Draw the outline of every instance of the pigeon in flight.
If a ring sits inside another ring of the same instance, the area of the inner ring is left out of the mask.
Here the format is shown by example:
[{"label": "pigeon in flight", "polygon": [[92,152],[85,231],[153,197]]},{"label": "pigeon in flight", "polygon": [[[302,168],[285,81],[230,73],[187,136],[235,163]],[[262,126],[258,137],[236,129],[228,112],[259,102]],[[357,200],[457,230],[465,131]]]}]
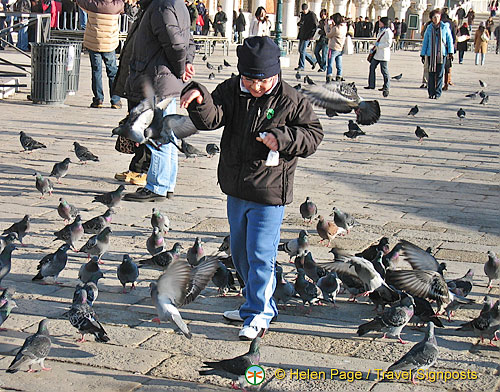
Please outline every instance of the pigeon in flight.
[{"label": "pigeon in flight", "polygon": [[415,116],[419,111],[418,105],[415,105],[415,106],[411,108],[408,114],[408,115]]},{"label": "pigeon in flight", "polygon": [[476,92],[465,95],[465,97],[473,99],[475,99],[479,93],[479,91],[476,91]]},{"label": "pigeon in flight", "polygon": [[20,141],[22,146],[24,150],[20,152],[28,151],[30,152],[36,149],[45,148],[46,148],[46,146],[40,142],[37,141],[31,137],[27,135],[24,131],[20,131]]},{"label": "pigeon in flight", "polygon": [[362,131],[358,125],[352,120],[349,120],[349,122],[348,126],[349,130],[346,132],[344,132],[344,136],[345,136],[350,139],[355,139],[360,136],[362,135],[366,135],[366,133]]},{"label": "pigeon in flight", "polygon": [[419,126],[418,125],[415,131],[415,135],[419,138],[419,142],[422,143],[423,139],[423,138],[427,137],[428,139],[428,136],[424,129],[423,129]]}]

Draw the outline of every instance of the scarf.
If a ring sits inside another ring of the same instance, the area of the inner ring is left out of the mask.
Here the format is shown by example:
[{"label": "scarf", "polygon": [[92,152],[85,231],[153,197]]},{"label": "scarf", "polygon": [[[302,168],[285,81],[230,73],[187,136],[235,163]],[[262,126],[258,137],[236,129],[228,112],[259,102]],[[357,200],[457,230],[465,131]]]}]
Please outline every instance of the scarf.
[{"label": "scarf", "polygon": [[436,64],[443,64],[443,58],[441,40],[441,22],[436,26],[431,23],[431,52],[429,68],[429,72],[436,72]]}]

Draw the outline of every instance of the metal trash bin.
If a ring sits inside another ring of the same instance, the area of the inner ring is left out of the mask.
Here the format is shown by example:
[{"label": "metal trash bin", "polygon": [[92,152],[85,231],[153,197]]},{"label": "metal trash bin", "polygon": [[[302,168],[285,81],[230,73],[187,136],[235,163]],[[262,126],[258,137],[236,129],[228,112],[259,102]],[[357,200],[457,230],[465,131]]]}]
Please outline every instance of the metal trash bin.
[{"label": "metal trash bin", "polygon": [[32,70],[31,83],[31,100],[35,103],[43,103],[55,105],[64,103],[68,92],[68,56],[70,44],[52,43],[31,43],[32,49],[31,66]]},{"label": "metal trash bin", "polygon": [[82,42],[72,41],[50,41],[50,43],[54,43],[68,45],[68,54],[67,67],[68,85],[67,90],[69,95],[75,95],[78,90],[79,86],[80,67],[82,47]]}]

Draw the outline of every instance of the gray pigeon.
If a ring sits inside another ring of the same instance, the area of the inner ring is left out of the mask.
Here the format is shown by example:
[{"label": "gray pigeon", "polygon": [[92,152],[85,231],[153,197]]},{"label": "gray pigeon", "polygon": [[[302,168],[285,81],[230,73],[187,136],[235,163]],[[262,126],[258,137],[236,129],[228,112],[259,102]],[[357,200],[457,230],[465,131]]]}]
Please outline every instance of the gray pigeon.
[{"label": "gray pigeon", "polygon": [[51,172],[50,177],[54,177],[56,178],[58,183],[60,183],[60,179],[66,176],[69,170],[69,165],[71,162],[70,158],[66,158],[61,162],[55,163]]},{"label": "gray pigeon", "polygon": [[323,299],[333,302],[333,305],[336,306],[336,297],[340,289],[340,285],[341,281],[337,276],[336,272],[334,271],[328,273],[320,278],[317,282],[317,286],[319,287],[322,292]]},{"label": "gray pigeon", "polygon": [[[17,307],[17,305],[14,300],[10,297],[5,298],[7,299],[2,300],[2,302],[0,302],[0,327],[1,327],[6,320],[7,320],[11,313],[13,308]],[[4,331],[7,329],[1,328],[0,329],[0,331]]]},{"label": "gray pigeon", "polygon": [[42,143],[37,141],[31,137],[27,135],[24,131],[20,131],[20,141],[22,146],[24,150],[20,152],[26,151],[30,151],[30,152],[36,149],[45,148],[47,147]]},{"label": "gray pigeon", "polygon": [[96,342],[107,342],[110,340],[101,324],[100,323],[94,310],[87,302],[87,294],[86,290],[81,290],[79,298],[73,302],[72,306],[68,314],[69,321],[73,327],[77,328],[81,335],[81,339],[77,340],[79,342],[85,342],[84,335],[87,334],[94,334]]},{"label": "gray pigeon", "polygon": [[141,267],[147,266],[148,267],[152,267],[155,269],[165,270],[173,261],[179,259],[182,245],[178,242],[173,245],[172,249],[162,252],[156,255],[149,259],[143,260],[138,260]]},{"label": "gray pigeon", "polygon": [[14,241],[18,238],[16,233],[11,233],[4,235],[0,236],[0,253],[2,252],[5,247],[9,244],[14,243]]},{"label": "gray pigeon", "polygon": [[201,239],[198,237],[196,237],[195,241],[192,247],[189,248],[186,256],[188,261],[190,265],[194,267],[198,265],[204,256],[204,252]]},{"label": "gray pigeon", "polygon": [[472,331],[480,338],[482,343],[484,342],[484,338],[490,339],[489,345],[495,346],[492,342],[494,340],[499,340],[497,336],[498,331],[500,328],[500,312],[499,308],[500,300],[497,300],[494,304],[490,297],[486,296],[485,299],[482,310],[478,316],[469,322],[462,325],[457,331]]},{"label": "gray pigeon", "polygon": [[84,230],[84,233],[89,234],[97,234],[101,232],[105,227],[109,227],[112,219],[111,215],[114,213],[112,209],[107,209],[105,213],[89,220],[83,223],[82,226]]},{"label": "gray pigeon", "polygon": [[122,199],[123,195],[123,191],[125,190],[125,186],[124,185],[120,185],[115,191],[108,192],[100,195],[95,196],[93,201],[91,202],[99,202],[105,205],[109,208],[111,208],[115,207],[119,204]]},{"label": "gray pigeon", "polygon": [[64,269],[66,265],[68,257],[66,252],[70,249],[70,245],[66,244],[62,244],[56,252],[44,256],[37,267],[39,273],[31,279],[34,281],[41,280],[45,280],[46,278],[50,278],[54,280],[55,284],[61,284],[57,280],[58,276]]},{"label": "gray pigeon", "polygon": [[90,261],[80,267],[78,277],[83,283],[92,282],[97,283],[99,279],[103,278],[103,274],[99,266],[98,259],[95,255]]},{"label": "gray pigeon", "polygon": [[26,234],[30,229],[30,217],[29,215],[25,215],[22,220],[11,225],[8,229],[4,230],[3,234],[14,233],[16,233],[20,243],[23,244],[23,239]]},{"label": "gray pigeon", "polygon": [[49,320],[45,319],[39,323],[37,332],[35,334],[28,337],[21,348],[17,353],[14,359],[6,371],[8,373],[16,373],[23,364],[28,365],[28,372],[36,372],[32,368],[33,365],[39,363],[42,370],[47,371],[52,369],[44,366],[44,361],[50,352],[51,346],[51,342],[47,324]]},{"label": "gray pigeon", "polygon": [[[14,244],[8,244],[3,250],[0,254],[0,283],[1,285],[2,280],[7,276],[11,269],[12,252],[17,249],[16,245]],[[1,286],[0,287],[0,289],[4,289]]]},{"label": "gray pigeon", "polygon": [[185,153],[186,159],[187,159],[192,157],[196,159],[196,157],[205,156],[207,156],[206,153],[202,152],[192,145],[188,143],[183,139],[181,141],[181,152]]},{"label": "gray pigeon", "polygon": [[281,266],[276,265],[276,286],[275,290],[273,294],[274,299],[277,305],[281,302],[286,306],[287,302],[294,297],[296,293],[294,285],[286,280],[283,274],[283,270]]},{"label": "gray pigeon", "polygon": [[338,234],[343,235],[346,233],[349,234],[352,227],[359,225],[355,218],[351,214],[342,212],[338,207],[333,207],[334,218],[334,222],[340,229]]},{"label": "gray pigeon", "polygon": [[62,229],[53,234],[57,237],[53,241],[60,240],[65,242],[71,246],[74,251],[77,251],[74,243],[78,242],[84,233],[80,215],[77,215],[75,219],[72,223],[67,225]]},{"label": "gray pigeon", "polygon": [[499,259],[494,252],[490,251],[488,251],[488,260],[485,264],[484,267],[484,271],[486,275],[488,278],[488,288],[492,288],[492,281],[500,279],[500,261]]},{"label": "gray pigeon", "polygon": [[286,242],[284,242],[278,245],[278,251],[286,252],[289,256],[290,260],[296,256],[300,256],[304,255],[307,251],[309,244],[308,239],[309,233],[305,230],[301,230],[299,233],[298,238],[296,238]]},{"label": "gray pigeon", "polygon": [[383,338],[387,335],[397,337],[400,343],[405,344],[405,342],[401,339],[400,334],[402,330],[408,323],[413,316],[415,303],[412,297],[406,293],[403,293],[399,302],[393,306],[385,309],[382,315],[378,316],[370,322],[360,325],[357,331],[358,336],[362,336],[371,331],[378,331],[384,333]]},{"label": "gray pigeon", "polygon": [[308,282],[305,278],[305,271],[299,267],[298,271],[298,275],[295,282],[294,286],[295,290],[302,300],[304,305],[307,303],[311,305],[318,302],[319,299],[322,299],[322,294],[320,289],[312,282]]},{"label": "gray pigeon", "polygon": [[210,143],[206,145],[206,151],[209,157],[211,158],[220,152],[220,148],[216,145],[218,144]]},{"label": "gray pigeon", "polygon": [[221,245],[219,246],[218,251],[223,252],[224,252],[229,256],[231,256],[230,241],[230,235],[226,235],[228,236],[225,236]]},{"label": "gray pigeon", "polygon": [[411,108],[408,114],[408,115],[415,116],[419,111],[418,105],[415,105],[415,106]]},{"label": "gray pigeon", "polygon": [[153,231],[150,237],[149,236],[146,242],[146,246],[149,253],[153,256],[157,255],[165,250],[165,243],[164,238],[160,231],[161,230],[157,227],[153,227]]},{"label": "gray pigeon", "polygon": [[218,257],[207,257],[193,269],[185,260],[178,259],[169,264],[156,283],[151,283],[150,286],[152,301],[158,313],[158,317],[153,319],[152,322],[171,321],[189,340],[192,336],[191,333],[182,318],[177,308],[193,301],[206,286],[215,272],[218,266]]},{"label": "gray pigeon", "polygon": [[15,293],[15,289],[12,287],[9,287],[5,288],[0,296],[0,307],[8,300],[12,300],[12,298]]},{"label": "gray pigeon", "polygon": [[457,117],[459,118],[459,122],[461,126],[463,120],[466,116],[466,112],[461,108],[457,111]]},{"label": "gray pigeon", "polygon": [[124,254],[122,263],[118,266],[117,271],[117,276],[121,283],[123,287],[123,293],[126,293],[126,283],[132,283],[131,290],[135,288],[135,283],[139,275],[139,270],[137,266],[133,261],[131,257],[127,254]]},{"label": "gray pigeon", "polygon": [[60,197],[59,202],[60,202],[57,208],[58,213],[61,218],[62,218],[67,222],[72,219],[73,219],[78,215],[80,211],[75,207],[67,202],[65,199],[61,198]]},{"label": "gray pigeon", "polygon": [[414,296],[413,298],[415,303],[414,311],[414,315],[410,321],[415,323],[418,326],[419,323],[423,325],[428,322],[432,321],[437,327],[444,328],[444,326],[441,321],[436,314],[430,303],[426,299]]},{"label": "gray pigeon", "polygon": [[100,260],[109,247],[110,235],[112,231],[110,227],[105,227],[100,233],[91,237],[84,246],[80,248],[79,252],[87,253],[89,260],[91,255],[98,256],[98,260],[100,264],[104,263]]},{"label": "gray pigeon", "polygon": [[306,197],[306,200],[299,206],[300,213],[305,222],[307,220],[311,223],[313,218],[316,216],[317,212],[317,208],[316,204],[312,201],[311,201],[310,197]]},{"label": "gray pigeon", "polygon": [[87,297],[87,303],[92,307],[98,296],[99,292],[96,282],[89,281],[91,282],[83,283],[79,282],[76,286],[75,289],[72,302],[73,303],[81,301],[81,292],[82,290],[86,291]]},{"label": "gray pigeon", "polygon": [[226,296],[227,292],[230,290],[236,290],[234,278],[232,273],[220,260],[218,263],[218,267],[211,280],[218,289],[218,293],[222,296]]},{"label": "gray pigeon", "polygon": [[81,145],[77,142],[73,142],[75,154],[79,160],[85,164],[88,160],[93,161],[99,162],[99,158],[95,155],[87,148]]},{"label": "gray pigeon", "polygon": [[419,369],[425,370],[436,364],[439,353],[436,339],[434,333],[434,324],[431,320],[428,324],[426,333],[424,339],[420,342],[414,345],[404,356],[389,367],[387,371],[410,371],[412,376],[412,383],[416,384],[414,379]]},{"label": "gray pigeon", "polygon": [[153,228],[155,227],[159,228],[160,231],[162,235],[166,235],[169,230],[170,226],[170,222],[168,217],[163,215],[157,208],[153,208],[152,213],[151,220],[151,224]]},{"label": "gray pigeon", "polygon": [[47,192],[51,197],[53,190],[53,186],[52,181],[48,178],[43,177],[41,174],[37,173],[33,174],[36,178],[36,182],[35,184],[37,189],[41,194],[41,198],[44,198],[44,196]]},{"label": "gray pigeon", "polygon": [[415,134],[419,140],[420,144],[423,140],[423,138],[428,138],[428,136],[424,129],[423,129],[419,126],[418,125],[415,131]]},{"label": "gray pigeon", "polygon": [[401,253],[404,259],[411,265],[414,270],[433,271],[437,272],[442,275],[444,270],[446,270],[446,263],[438,263],[437,259],[428,252],[413,244],[408,241],[404,240],[400,240],[402,247]]}]

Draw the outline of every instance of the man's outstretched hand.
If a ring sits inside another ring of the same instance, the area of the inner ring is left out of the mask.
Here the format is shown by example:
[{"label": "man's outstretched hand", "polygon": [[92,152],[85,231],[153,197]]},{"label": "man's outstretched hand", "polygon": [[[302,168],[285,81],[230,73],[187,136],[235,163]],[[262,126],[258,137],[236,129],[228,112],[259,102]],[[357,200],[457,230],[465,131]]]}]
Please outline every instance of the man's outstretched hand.
[{"label": "man's outstretched hand", "polygon": [[200,92],[200,91],[196,89],[191,89],[193,90],[188,90],[180,99],[180,107],[186,109],[192,101],[196,99],[197,103],[200,104],[203,102],[203,97]]}]

